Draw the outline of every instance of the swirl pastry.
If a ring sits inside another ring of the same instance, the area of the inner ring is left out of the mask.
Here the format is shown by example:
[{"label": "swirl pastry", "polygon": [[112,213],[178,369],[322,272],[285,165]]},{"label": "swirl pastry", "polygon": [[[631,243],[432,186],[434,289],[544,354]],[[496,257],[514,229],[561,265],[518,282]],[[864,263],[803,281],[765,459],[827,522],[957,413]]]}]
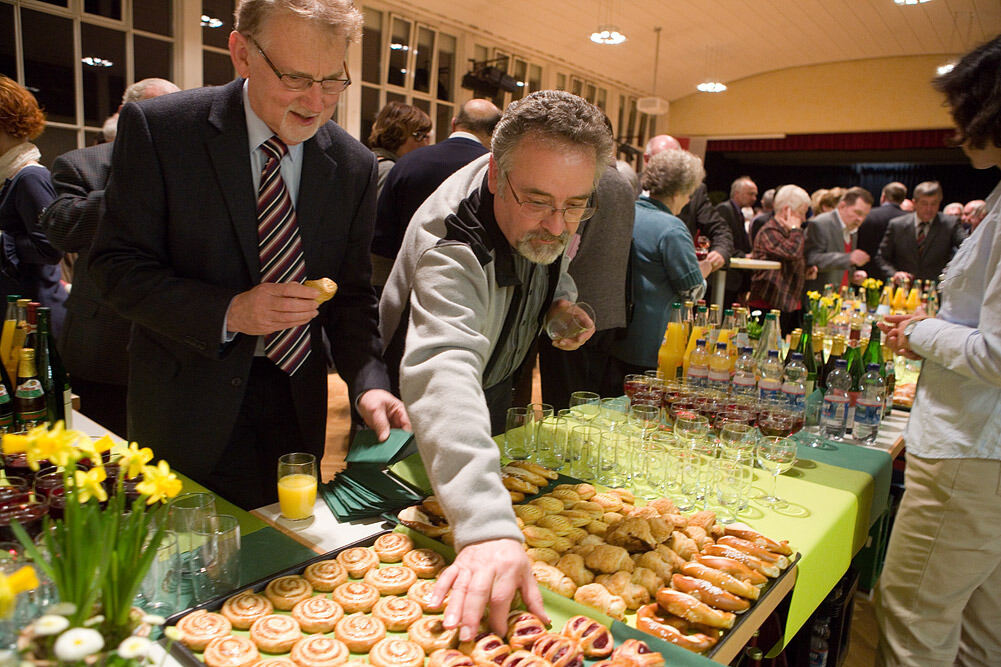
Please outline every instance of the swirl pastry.
[{"label": "swirl pastry", "polygon": [[511,649],[501,637],[492,633],[486,633],[477,637],[474,641],[460,643],[459,650],[470,656],[476,665],[484,665],[491,663],[498,665],[502,664],[507,657],[511,653]]},{"label": "swirl pastry", "polygon": [[612,658],[614,660],[626,662],[634,667],[663,667],[664,663],[663,656],[659,653],[652,650],[644,641],[635,639],[627,639],[617,648],[613,651]]},{"label": "swirl pastry", "polygon": [[303,636],[298,624],[295,619],[287,615],[272,614],[258,619],[250,628],[250,637],[260,650],[269,653],[287,653],[297,641]]},{"label": "swirl pastry", "polygon": [[430,549],[414,549],[403,556],[403,564],[416,572],[417,576],[423,579],[430,579],[436,577],[441,570],[445,567],[445,561],[443,556],[436,552]]},{"label": "swirl pastry", "polygon": [[444,610],[448,600],[448,594],[439,607],[433,607],[430,602],[435,582],[430,580],[421,580],[410,587],[407,593],[408,598],[417,602],[425,613],[440,613]]},{"label": "swirl pastry", "polygon": [[456,648],[458,641],[458,629],[445,629],[441,617],[434,616],[423,618],[412,624],[408,629],[408,638],[422,647],[427,654],[436,650],[446,648]]},{"label": "swirl pastry", "polygon": [[546,633],[545,625],[540,618],[530,612],[522,611],[515,611],[510,613],[507,620],[508,624],[506,638],[513,650],[529,649],[537,639]]},{"label": "swirl pastry", "polygon": [[336,667],[347,662],[350,657],[348,647],[338,640],[327,636],[317,634],[303,637],[292,647],[290,657],[293,662],[300,667]]},{"label": "swirl pastry", "polygon": [[271,657],[269,658],[261,659],[254,663],[254,667],[297,667],[296,663],[289,658],[285,657]]},{"label": "swirl pastry", "polygon": [[301,576],[291,575],[277,578],[268,583],[265,589],[265,595],[277,610],[289,611],[299,602],[312,596],[313,590],[311,584]]},{"label": "swirl pastry", "polygon": [[524,649],[520,649],[512,652],[505,660],[502,664],[502,667],[548,667],[549,663],[542,658]]},{"label": "swirl pastry", "polygon": [[307,633],[327,633],[332,631],[337,623],[344,615],[344,611],[338,603],[324,596],[315,596],[300,601],[293,607],[291,615],[298,623],[301,629]]},{"label": "swirl pastry", "polygon": [[383,622],[389,632],[403,632],[413,623],[422,617],[423,613],[421,606],[413,600],[405,597],[388,596],[380,599],[374,606],[372,610],[372,616]]},{"label": "swirl pastry", "polygon": [[414,548],[413,540],[409,536],[396,532],[384,534],[377,538],[372,548],[382,563],[395,563],[400,562],[405,554]]},{"label": "swirl pastry", "polygon": [[189,648],[195,651],[202,651],[212,639],[228,635],[232,628],[231,622],[221,614],[199,610],[182,617],[176,624],[177,629],[183,633],[182,642]]},{"label": "swirl pastry", "polygon": [[386,567],[369,570],[364,577],[364,582],[374,587],[383,595],[396,595],[405,593],[418,579],[416,572],[408,567],[391,565]]},{"label": "swirl pastry", "polygon": [[563,635],[552,633],[545,633],[532,644],[531,652],[538,656],[543,658],[555,667],[583,667],[583,655],[573,640]]},{"label": "swirl pastry", "polygon": [[471,657],[456,649],[438,649],[429,656],[427,667],[474,667],[475,663]]},{"label": "swirl pastry", "polygon": [[229,597],[222,606],[219,612],[230,621],[234,629],[248,629],[259,618],[273,612],[273,603],[265,596],[248,591]]},{"label": "swirl pastry", "polygon": [[585,616],[579,615],[569,619],[563,629],[562,634],[576,641],[583,654],[589,658],[609,656],[614,648],[614,641],[608,628],[596,621]]},{"label": "swirl pastry", "polygon": [[386,629],[383,623],[379,620],[361,613],[356,613],[344,617],[337,624],[335,628],[335,636],[341,641],[354,653],[366,653],[379,641],[385,637]]},{"label": "swirl pastry", "polygon": [[336,558],[339,563],[344,567],[351,578],[359,579],[363,577],[366,572],[378,566],[379,559],[375,552],[365,547],[353,547],[345,550],[339,553]]},{"label": "swirl pastry", "polygon": [[243,636],[233,636],[227,635],[212,639],[205,648],[202,659],[209,667],[247,667],[257,662],[260,657],[258,649],[251,640]]},{"label": "swirl pastry", "polygon": [[372,585],[362,582],[347,582],[337,587],[331,595],[332,599],[340,605],[346,613],[369,612],[380,597],[379,591]]},{"label": "swirl pastry", "polygon": [[335,560],[324,560],[312,564],[306,567],[302,575],[313,587],[316,591],[329,592],[341,584],[346,582],[348,578],[348,574],[343,565]]},{"label": "swirl pastry", "polygon": [[647,633],[693,652],[702,653],[711,648],[718,640],[720,634],[718,630],[706,628],[705,631],[690,631],[690,624],[681,619],[668,614],[656,603],[651,603],[640,608],[637,612],[636,618],[637,628]]},{"label": "swirl pastry", "polygon": [[416,643],[408,640],[385,638],[376,643],[369,652],[369,662],[376,667],[423,667],[425,656],[424,650]]}]

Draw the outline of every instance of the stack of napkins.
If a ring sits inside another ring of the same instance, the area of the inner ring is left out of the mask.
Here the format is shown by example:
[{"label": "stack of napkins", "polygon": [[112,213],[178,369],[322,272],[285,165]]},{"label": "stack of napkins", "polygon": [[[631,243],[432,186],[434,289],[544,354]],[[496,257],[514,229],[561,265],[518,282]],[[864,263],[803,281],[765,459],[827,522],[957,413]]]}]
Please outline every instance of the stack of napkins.
[{"label": "stack of napkins", "polygon": [[404,508],[422,500],[425,495],[420,490],[389,470],[390,466],[416,453],[416,443],[411,433],[394,428],[385,442],[378,443],[373,430],[365,429],[358,432],[351,446],[346,459],[347,467],[331,481],[320,486],[321,495],[339,521],[348,521],[395,513]]}]

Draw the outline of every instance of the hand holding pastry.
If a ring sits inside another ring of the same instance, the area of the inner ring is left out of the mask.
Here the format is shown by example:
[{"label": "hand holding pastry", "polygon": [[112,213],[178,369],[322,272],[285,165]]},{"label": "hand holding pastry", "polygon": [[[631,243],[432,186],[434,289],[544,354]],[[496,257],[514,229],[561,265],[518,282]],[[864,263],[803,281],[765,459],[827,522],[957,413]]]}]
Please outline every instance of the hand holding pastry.
[{"label": "hand holding pastry", "polygon": [[303,286],[311,287],[320,293],[314,299],[321,304],[332,298],[336,294],[338,287],[337,283],[331,279],[325,277],[317,279],[304,281]]}]

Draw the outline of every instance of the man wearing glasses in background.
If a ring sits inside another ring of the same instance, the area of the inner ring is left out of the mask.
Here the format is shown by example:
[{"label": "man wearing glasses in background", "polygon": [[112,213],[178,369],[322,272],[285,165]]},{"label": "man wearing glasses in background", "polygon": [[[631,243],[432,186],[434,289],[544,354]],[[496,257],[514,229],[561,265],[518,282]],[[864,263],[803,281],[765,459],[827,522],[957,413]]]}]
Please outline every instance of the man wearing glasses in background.
[{"label": "man wearing glasses in background", "polygon": [[[392,426],[410,427],[403,406],[391,393],[378,337],[376,300],[370,285],[370,245],[376,197],[376,163],[372,153],[330,121],[341,92],[351,83],[344,59],[348,41],[361,33],[362,15],[348,0],[242,0],[236,9],[236,29],[228,39],[232,60],[241,78],[224,86],[182,92],[122,108],[103,217],[91,252],[90,269],[106,300],[134,323],[129,347],[128,437],[153,449],[181,471],[247,510],[276,501],[276,460],[281,454],[299,450],[322,456],[325,441],[327,361],[321,333],[327,333],[336,368],[348,384],[354,407],[383,440]],[[318,306],[318,291],[299,283],[327,276],[340,285],[333,299]]]},{"label": "man wearing glasses in background", "polygon": [[[576,289],[565,269],[569,259],[563,252],[580,223],[594,215],[593,191],[613,153],[613,140],[600,109],[569,93],[543,90],[509,105],[494,131],[491,152],[460,169],[430,196],[412,218],[380,302],[380,324],[390,373],[399,372],[399,391],[408,409],[425,467],[452,529],[457,559],[440,577],[433,596],[440,601],[451,591],[444,618],[445,627],[460,627],[460,639],[473,639],[485,608],[493,631],[504,634],[509,604],[517,590],[531,611],[545,617],[507,491],[500,478],[498,449],[491,436],[503,431],[506,410],[512,402],[512,380],[546,319],[572,309]],[[559,349],[575,350],[594,332],[594,325],[574,338],[552,341]]]}]

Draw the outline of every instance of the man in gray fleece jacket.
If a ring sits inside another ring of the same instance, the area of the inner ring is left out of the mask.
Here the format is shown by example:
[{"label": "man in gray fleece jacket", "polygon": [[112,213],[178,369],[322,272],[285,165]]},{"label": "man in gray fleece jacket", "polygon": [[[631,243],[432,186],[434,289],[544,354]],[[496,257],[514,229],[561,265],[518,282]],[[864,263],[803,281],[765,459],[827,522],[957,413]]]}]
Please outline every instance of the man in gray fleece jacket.
[{"label": "man in gray fleece jacket", "polygon": [[[445,627],[460,627],[460,638],[471,640],[489,603],[490,627],[503,634],[510,602],[518,590],[532,612],[546,618],[508,495],[499,475],[499,451],[491,436],[502,431],[515,375],[545,321],[571,309],[577,294],[562,253],[580,223],[594,214],[592,197],[596,183],[612,155],[612,139],[600,110],[578,97],[560,91],[540,91],[510,105],[494,131],[491,154],[475,160],[444,182],[415,213],[384,291],[380,307],[380,326],[389,372],[398,371],[398,382],[430,480],[452,527],[458,558],[441,576],[433,594],[439,602],[450,592],[444,619]],[[577,337],[553,341],[559,349],[575,350],[593,334],[594,326]]]}]

